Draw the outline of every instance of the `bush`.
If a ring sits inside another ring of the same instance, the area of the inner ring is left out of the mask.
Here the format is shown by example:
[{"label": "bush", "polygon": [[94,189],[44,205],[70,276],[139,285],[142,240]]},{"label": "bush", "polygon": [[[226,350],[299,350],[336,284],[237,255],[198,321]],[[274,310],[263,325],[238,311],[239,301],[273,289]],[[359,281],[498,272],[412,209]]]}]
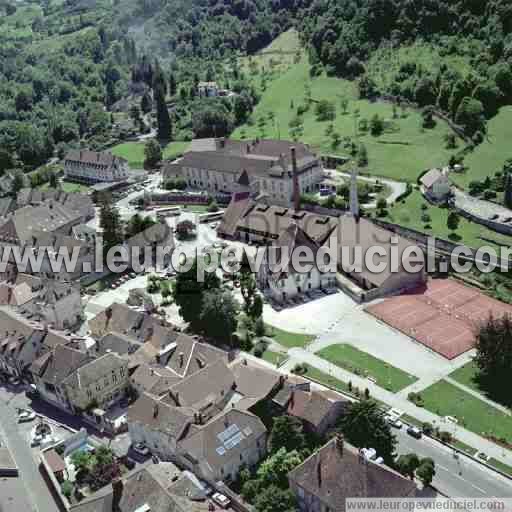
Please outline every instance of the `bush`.
[{"label": "bush", "polygon": [[427,435],[432,435],[434,431],[433,425],[432,424],[428,422],[424,422],[422,426],[422,431]]},{"label": "bush", "polygon": [[68,479],[61,484],[61,489],[62,493],[65,497],[69,499],[71,496],[73,489],[73,485]]},{"label": "bush", "polygon": [[266,331],[264,322],[261,316],[260,318],[257,318],[254,324],[254,328],[256,336],[260,337],[265,336]]},{"label": "bush", "polygon": [[451,443],[453,439],[453,437],[451,433],[447,431],[440,431],[438,436],[441,441],[445,443]]},{"label": "bush", "polygon": [[411,391],[408,395],[408,400],[412,402],[417,406],[419,407],[423,407],[424,405],[424,403],[420,393],[412,392]]}]

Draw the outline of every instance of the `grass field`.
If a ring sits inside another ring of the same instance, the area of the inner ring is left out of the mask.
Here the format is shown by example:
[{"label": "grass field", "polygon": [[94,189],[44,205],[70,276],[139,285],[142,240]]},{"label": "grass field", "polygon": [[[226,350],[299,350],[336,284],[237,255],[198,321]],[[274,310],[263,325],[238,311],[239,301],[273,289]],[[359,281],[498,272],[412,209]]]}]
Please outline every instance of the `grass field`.
[{"label": "grass field", "polygon": [[479,382],[478,378],[479,370],[476,364],[471,361],[453,372],[448,376],[463,385],[477,392],[490,399],[502,404],[506,407],[509,407],[510,403],[501,402],[500,399],[493,396],[486,391]]},{"label": "grass field", "polygon": [[318,352],[317,355],[340,367],[358,375],[361,375],[375,379],[378,385],[393,392],[397,392],[415,382],[417,378],[383,361],[348,344],[336,344],[328,347]]},{"label": "grass field", "polygon": [[348,392],[349,389],[348,384],[329,375],[305,363],[306,370],[307,370],[304,376],[327,386],[343,392]]},{"label": "grass field", "polygon": [[478,384],[474,379],[478,372],[478,368],[475,363],[471,362],[467,363],[450,374],[449,377],[466,386],[476,391],[480,391]]},{"label": "grass field", "polygon": [[[128,161],[130,168],[135,169],[142,169],[144,165],[144,158],[145,160],[144,152],[145,142],[124,142],[112,148],[111,151],[114,155],[124,158]],[[168,144],[163,151],[163,159],[172,159],[181,154],[185,151],[189,144],[189,142],[176,141]]]},{"label": "grass field", "polygon": [[[60,181],[60,185],[63,191],[67,193],[88,193],[90,189],[89,186],[83,184],[65,181]],[[41,191],[49,190],[50,186],[48,182],[38,187]]]},{"label": "grass field", "polygon": [[510,142],[512,139],[512,106],[502,107],[497,116],[490,120],[487,125],[488,133],[485,141],[481,144],[471,153],[466,156],[464,162],[468,169],[464,174],[452,174],[451,179],[456,183],[466,188],[470,182],[474,180],[482,180],[487,176],[491,176],[497,171],[501,171],[504,163],[507,159],[512,157],[512,153],[510,147]]},{"label": "grass field", "polygon": [[256,54],[248,57],[242,57],[238,60],[240,65],[245,71],[249,73],[255,69],[268,71],[274,73],[282,72],[286,70],[293,64],[296,53],[300,50],[300,44],[297,30],[291,29],[283,33],[273,40],[271,44]]},{"label": "grass field", "polygon": [[286,359],[286,356],[282,354],[269,350],[265,350],[262,355],[262,359],[274,365],[278,366],[283,361]]},{"label": "grass field", "polygon": [[434,45],[423,42],[415,42],[413,45],[407,46],[394,47],[392,48],[384,46],[373,52],[366,66],[368,73],[377,84],[381,90],[389,90],[402,64],[409,62],[415,63],[435,76],[441,65],[446,65],[451,69],[459,71],[463,76],[468,74],[471,69],[468,58],[455,55],[440,55],[439,48]]},{"label": "grass field", "polygon": [[267,336],[273,338],[276,342],[285,347],[291,348],[296,347],[304,347],[309,343],[314,340],[315,336],[306,334],[294,333],[282,330],[278,328],[266,324],[266,332]]},{"label": "grass field", "polygon": [[441,416],[452,416],[457,418],[460,425],[480,435],[492,435],[498,438],[503,438],[512,443],[512,416],[508,415],[444,380],[443,379],[421,392],[425,408]]},{"label": "grass field", "polygon": [[510,476],[512,476],[512,466],[510,466],[496,459],[492,458],[487,462],[487,463],[500,471]]},{"label": "grass field", "polygon": [[[451,232],[447,227],[447,219],[449,210],[431,205],[426,202],[419,190],[414,190],[407,198],[388,209],[388,215],[384,220],[388,221],[448,240]],[[505,235],[501,235],[478,224],[471,222],[464,218],[460,217],[460,222],[456,233],[461,238],[460,242],[473,247],[479,247],[483,245],[490,245],[498,249],[499,245],[488,242],[484,242],[481,237],[486,237],[492,240],[499,241],[507,245],[512,245],[512,238]],[[426,212],[431,219],[428,223],[432,228],[426,229],[427,223],[422,221],[421,217]],[[424,211],[420,207],[424,204],[428,204],[428,210]]]},{"label": "grass field", "polygon": [[[433,130],[422,130],[420,113],[410,110],[402,117],[393,120],[392,105],[382,102],[372,102],[357,99],[357,91],[354,83],[325,75],[311,79],[309,75],[309,65],[305,57],[298,63],[292,64],[289,69],[269,82],[253,115],[254,124],[245,124],[233,133],[234,138],[267,137],[290,138],[289,123],[296,115],[296,108],[304,102],[304,85],[309,84],[311,88],[311,96],[314,101],[328,99],[336,104],[337,113],[333,128],[342,137],[351,137],[354,142],[363,142],[367,147],[369,159],[369,167],[364,171],[377,175],[414,182],[422,171],[428,168],[446,164],[451,154],[445,147],[444,136],[451,131],[446,124],[439,121]],[[299,138],[323,153],[346,154],[342,145],[334,149],[331,144],[331,138],[325,135],[325,131],[330,121],[321,122],[317,121],[313,105],[303,116],[304,134]],[[388,120],[393,129],[379,137],[374,137],[369,134],[356,134],[354,113],[359,110],[359,119],[369,119],[376,114]],[[340,97],[345,97],[349,102],[347,113],[343,115],[340,103]],[[259,119],[267,119],[265,126],[259,126]],[[276,117],[273,122],[268,120],[270,112]],[[254,83],[259,84],[258,75],[253,75]]]}]

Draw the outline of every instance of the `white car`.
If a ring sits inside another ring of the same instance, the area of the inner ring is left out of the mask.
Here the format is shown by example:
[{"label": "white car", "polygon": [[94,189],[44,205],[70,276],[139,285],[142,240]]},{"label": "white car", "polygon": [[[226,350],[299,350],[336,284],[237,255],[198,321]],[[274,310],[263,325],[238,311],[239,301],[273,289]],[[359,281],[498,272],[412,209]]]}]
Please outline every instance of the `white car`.
[{"label": "white car", "polygon": [[36,417],[36,416],[35,412],[26,410],[23,410],[19,412],[18,417],[18,422],[28,422],[33,421]]},{"label": "white car", "polygon": [[231,500],[224,495],[218,492],[213,494],[212,498],[221,508],[225,509],[230,505],[231,501]]},{"label": "white car", "polygon": [[398,417],[392,415],[389,415],[385,416],[386,421],[392,426],[398,429],[401,429],[403,425],[403,424]]}]

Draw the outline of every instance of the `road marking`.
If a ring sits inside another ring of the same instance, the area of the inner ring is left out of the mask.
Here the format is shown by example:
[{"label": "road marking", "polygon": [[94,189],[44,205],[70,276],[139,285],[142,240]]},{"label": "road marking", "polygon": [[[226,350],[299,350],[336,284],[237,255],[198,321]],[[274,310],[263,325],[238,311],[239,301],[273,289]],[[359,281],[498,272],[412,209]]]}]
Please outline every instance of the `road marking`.
[{"label": "road marking", "polygon": [[447,472],[458,478],[485,495],[488,496],[487,492],[466,479],[450,470],[442,465],[436,464],[436,468],[438,468],[442,469]]}]

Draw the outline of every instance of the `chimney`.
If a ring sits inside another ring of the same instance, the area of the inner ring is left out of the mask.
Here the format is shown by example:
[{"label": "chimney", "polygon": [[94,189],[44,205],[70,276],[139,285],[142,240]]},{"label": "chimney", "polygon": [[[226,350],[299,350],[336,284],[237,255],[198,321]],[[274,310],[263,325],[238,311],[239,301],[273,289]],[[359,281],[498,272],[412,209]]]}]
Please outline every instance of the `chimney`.
[{"label": "chimney", "polygon": [[350,214],[359,222],[359,206],[358,193],[357,176],[358,172],[356,168],[354,168],[351,173],[350,184]]},{"label": "chimney", "polygon": [[159,412],[159,408],[158,404],[154,404],[153,411],[153,418],[157,418]]},{"label": "chimney", "polygon": [[251,152],[251,148],[250,144],[247,144],[246,150],[247,148],[247,154],[250,154]]},{"label": "chimney", "polygon": [[317,463],[317,471],[318,487],[321,488],[322,486],[322,463],[320,457]]},{"label": "chimney", "polygon": [[344,437],[342,434],[338,433],[337,433],[335,437],[335,446],[339,453],[341,457],[343,457],[344,447]]},{"label": "chimney", "polygon": [[120,510],[119,506],[122,498],[123,490],[123,483],[120,477],[112,481],[113,494],[112,501],[112,512],[119,512]]},{"label": "chimney", "polygon": [[196,360],[198,365],[200,369],[204,368],[205,364],[204,363],[201,359],[202,358],[196,357]]},{"label": "chimney", "polygon": [[297,164],[296,151],[296,147],[291,147],[292,170],[293,174],[293,198],[294,208],[297,212],[300,208],[300,193],[298,171]]},{"label": "chimney", "polygon": [[185,353],[181,352],[179,354],[179,364],[180,368],[182,368],[184,364],[184,354]]}]

